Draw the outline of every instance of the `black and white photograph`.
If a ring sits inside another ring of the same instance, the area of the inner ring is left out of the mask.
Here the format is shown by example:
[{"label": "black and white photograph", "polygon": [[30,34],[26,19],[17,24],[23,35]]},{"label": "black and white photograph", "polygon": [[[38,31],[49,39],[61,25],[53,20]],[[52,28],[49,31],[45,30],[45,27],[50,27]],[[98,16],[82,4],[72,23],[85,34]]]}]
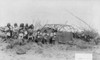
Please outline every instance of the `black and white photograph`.
[{"label": "black and white photograph", "polygon": [[0,60],[100,60],[100,0],[0,0]]}]

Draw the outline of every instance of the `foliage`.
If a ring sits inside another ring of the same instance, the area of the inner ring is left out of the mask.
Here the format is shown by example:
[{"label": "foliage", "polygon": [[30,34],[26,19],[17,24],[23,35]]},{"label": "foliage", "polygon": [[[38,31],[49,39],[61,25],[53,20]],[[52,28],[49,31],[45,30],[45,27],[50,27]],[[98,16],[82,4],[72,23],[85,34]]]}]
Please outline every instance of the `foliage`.
[{"label": "foliage", "polygon": [[99,35],[98,32],[97,32],[93,30],[85,30],[81,33],[85,33],[83,34],[88,35],[92,37],[93,39]]}]

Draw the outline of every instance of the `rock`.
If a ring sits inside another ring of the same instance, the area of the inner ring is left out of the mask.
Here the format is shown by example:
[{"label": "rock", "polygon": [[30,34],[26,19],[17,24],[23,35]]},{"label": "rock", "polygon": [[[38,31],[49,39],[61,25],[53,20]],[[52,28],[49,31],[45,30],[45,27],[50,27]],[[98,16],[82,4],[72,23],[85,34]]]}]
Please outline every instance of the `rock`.
[{"label": "rock", "polygon": [[25,54],[26,54],[26,50],[22,48],[19,48],[16,52],[16,54],[20,55]]},{"label": "rock", "polygon": [[30,50],[31,49],[31,45],[27,44],[28,45],[24,45],[23,48],[27,50]]},{"label": "rock", "polygon": [[40,48],[38,48],[35,52],[35,53],[42,54],[43,52],[44,51]]}]

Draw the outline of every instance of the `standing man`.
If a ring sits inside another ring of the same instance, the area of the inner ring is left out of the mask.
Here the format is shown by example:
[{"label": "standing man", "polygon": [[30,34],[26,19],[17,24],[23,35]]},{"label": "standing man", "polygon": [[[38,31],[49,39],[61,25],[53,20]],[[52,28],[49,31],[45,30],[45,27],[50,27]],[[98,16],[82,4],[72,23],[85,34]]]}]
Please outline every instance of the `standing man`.
[{"label": "standing man", "polygon": [[12,27],[10,23],[7,23],[7,26],[5,28],[5,33],[7,34],[7,38],[11,38],[12,36]]},{"label": "standing man", "polygon": [[34,29],[34,25],[32,24],[31,24],[28,29],[28,42],[31,41],[31,43],[34,39],[33,33]]},{"label": "standing man", "polygon": [[28,22],[25,26],[24,37],[24,39],[28,39],[28,27],[29,29]]},{"label": "standing man", "polygon": [[13,38],[17,39],[18,37],[18,32],[19,28],[17,23],[14,23],[13,32]]},{"label": "standing man", "polygon": [[24,29],[25,31],[24,27],[24,23],[21,23],[19,28],[18,35],[18,42],[21,46],[24,42],[24,38],[23,40],[24,36]]}]

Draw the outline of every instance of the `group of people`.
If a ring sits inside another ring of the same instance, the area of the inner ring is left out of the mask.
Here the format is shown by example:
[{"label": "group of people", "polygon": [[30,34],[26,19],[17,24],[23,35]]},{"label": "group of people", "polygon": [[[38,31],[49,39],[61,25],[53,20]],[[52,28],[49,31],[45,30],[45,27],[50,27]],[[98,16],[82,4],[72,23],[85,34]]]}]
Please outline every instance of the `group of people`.
[{"label": "group of people", "polygon": [[25,42],[34,42],[39,43],[46,44],[50,43],[48,44],[55,44],[55,39],[57,31],[53,31],[50,33],[49,33],[45,30],[46,31],[41,31],[41,29],[35,30],[34,29],[34,25],[32,24],[28,25],[30,24],[26,24],[22,23],[18,26],[18,25],[16,22],[13,26],[9,23],[8,23],[4,30],[4,31],[6,34],[7,35],[6,40],[11,39],[15,40],[14,39],[18,40],[19,43],[22,44]]}]

